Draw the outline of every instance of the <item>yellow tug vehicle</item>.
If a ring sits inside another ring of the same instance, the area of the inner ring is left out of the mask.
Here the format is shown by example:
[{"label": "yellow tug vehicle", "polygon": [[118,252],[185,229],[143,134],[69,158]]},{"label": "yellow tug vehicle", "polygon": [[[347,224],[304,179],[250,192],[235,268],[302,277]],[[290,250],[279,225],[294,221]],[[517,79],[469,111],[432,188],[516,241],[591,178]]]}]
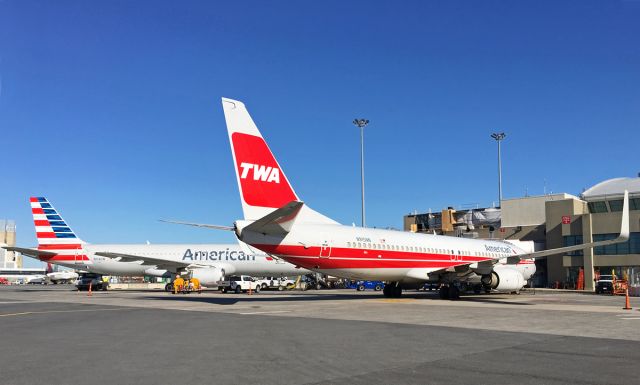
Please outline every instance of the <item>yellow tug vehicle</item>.
[{"label": "yellow tug vehicle", "polygon": [[196,278],[188,279],[186,280],[181,277],[177,277],[173,283],[173,294],[179,294],[177,293],[187,294],[192,292],[196,292],[200,295],[202,291],[202,287],[199,280]]}]

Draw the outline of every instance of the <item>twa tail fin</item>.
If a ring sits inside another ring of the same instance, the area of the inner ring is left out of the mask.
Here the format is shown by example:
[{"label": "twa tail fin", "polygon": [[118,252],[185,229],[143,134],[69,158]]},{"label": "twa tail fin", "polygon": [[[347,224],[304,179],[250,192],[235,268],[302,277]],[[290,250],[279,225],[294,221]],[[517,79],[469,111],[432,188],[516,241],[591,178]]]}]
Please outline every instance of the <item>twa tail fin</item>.
[{"label": "twa tail fin", "polygon": [[[222,103],[225,116],[242,204],[245,220],[257,220],[266,216],[275,210],[295,201],[300,201],[279,164],[272,153],[242,102],[234,100],[223,98]],[[296,217],[296,222],[336,224],[336,222],[302,204],[300,211]]]}]

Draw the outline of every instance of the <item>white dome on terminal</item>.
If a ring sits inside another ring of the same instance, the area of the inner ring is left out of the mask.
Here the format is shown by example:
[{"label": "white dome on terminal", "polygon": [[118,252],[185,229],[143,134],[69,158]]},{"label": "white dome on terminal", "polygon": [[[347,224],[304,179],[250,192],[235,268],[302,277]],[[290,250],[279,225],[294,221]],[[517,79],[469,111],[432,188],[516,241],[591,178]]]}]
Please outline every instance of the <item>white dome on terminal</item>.
[{"label": "white dome on terminal", "polygon": [[598,198],[623,195],[624,191],[627,190],[630,195],[640,195],[640,177],[631,178],[625,177],[620,178],[615,178],[603,181],[584,191],[581,195],[582,199],[587,200]]}]

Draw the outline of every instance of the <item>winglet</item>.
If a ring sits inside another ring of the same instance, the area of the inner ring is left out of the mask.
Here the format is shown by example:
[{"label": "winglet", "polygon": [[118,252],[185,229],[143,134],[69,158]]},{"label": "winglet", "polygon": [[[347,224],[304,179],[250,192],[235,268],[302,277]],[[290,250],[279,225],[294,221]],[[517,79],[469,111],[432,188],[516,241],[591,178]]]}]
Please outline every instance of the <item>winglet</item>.
[{"label": "winglet", "polygon": [[624,191],[623,205],[622,216],[622,220],[620,234],[618,238],[621,242],[627,241],[629,239],[630,233],[629,207],[629,194],[627,190]]}]

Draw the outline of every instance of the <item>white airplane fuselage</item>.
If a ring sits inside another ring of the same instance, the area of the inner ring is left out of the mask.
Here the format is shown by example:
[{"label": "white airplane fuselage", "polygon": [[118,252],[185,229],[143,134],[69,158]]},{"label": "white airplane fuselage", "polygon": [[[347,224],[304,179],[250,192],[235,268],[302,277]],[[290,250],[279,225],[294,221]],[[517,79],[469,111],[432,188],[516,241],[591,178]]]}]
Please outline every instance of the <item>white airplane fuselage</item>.
[{"label": "white airplane fuselage", "polygon": [[187,244],[183,245],[165,244],[136,245],[132,244],[83,244],[72,253],[67,250],[66,255],[57,255],[49,260],[43,260],[63,266],[106,275],[114,275],[135,276],[146,275],[162,277],[170,277],[172,272],[154,265],[145,264],[141,261],[125,262],[94,254],[101,252],[106,252],[127,254],[192,264],[196,267],[215,267],[224,269],[227,274],[237,274],[261,276],[268,275],[298,275],[309,273],[295,266],[264,254],[251,253],[248,249],[244,250],[237,244]]},{"label": "white airplane fuselage", "polygon": [[[294,264],[316,271],[335,276],[354,279],[397,281],[429,281],[429,274],[435,271],[469,265],[473,269],[482,275],[483,263],[502,258],[506,260],[513,255],[524,253],[519,247],[503,241],[481,240],[426,234],[411,233],[392,230],[365,228],[332,224],[295,224],[289,233],[281,237],[243,230],[251,221],[236,221],[237,234],[242,241],[268,253],[278,256]],[[487,273],[491,271],[491,264],[486,264]]]}]

